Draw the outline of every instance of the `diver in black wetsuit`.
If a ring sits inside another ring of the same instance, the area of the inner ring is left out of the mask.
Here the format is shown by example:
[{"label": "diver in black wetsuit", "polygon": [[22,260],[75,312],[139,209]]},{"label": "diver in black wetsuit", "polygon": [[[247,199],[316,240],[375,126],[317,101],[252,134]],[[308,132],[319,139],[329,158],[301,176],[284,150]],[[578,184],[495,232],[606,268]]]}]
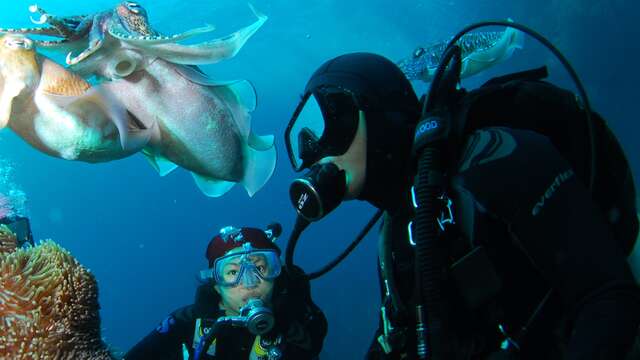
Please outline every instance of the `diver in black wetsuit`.
[{"label": "diver in black wetsuit", "polygon": [[[290,159],[295,170],[310,169],[304,176],[292,182],[291,197],[299,216],[295,238],[309,222],[320,219],[346,199],[364,200],[385,211],[379,252],[382,298],[381,323],[366,358],[371,359],[412,359],[416,358],[451,359],[515,358],[520,359],[624,359],[633,344],[640,322],[640,291],[626,261],[638,234],[633,180],[625,157],[615,138],[598,115],[592,113],[598,146],[595,156],[598,171],[593,180],[593,193],[588,187],[589,155],[583,110],[573,94],[538,80],[520,82],[515,78],[494,79],[495,90],[477,95],[456,92],[449,104],[461,104],[465,125],[458,142],[443,144],[449,150],[442,160],[445,171],[424,177],[427,181],[444,184],[437,212],[429,213],[426,220],[436,222],[438,239],[430,254],[437,259],[415,270],[418,257],[415,234],[423,230],[416,216],[421,205],[417,180],[422,162],[417,165],[412,152],[414,134],[435,129],[440,123],[420,122],[421,105],[408,80],[392,62],[375,54],[359,53],[340,56],[324,63],[311,77],[285,134]],[[422,285],[426,276],[432,276],[441,289],[436,291]],[[419,299],[432,296],[426,306]]]},{"label": "diver in black wetsuit", "polygon": [[208,281],[197,289],[195,304],[176,310],[125,355],[126,360],[148,359],[203,360],[207,359],[252,360],[310,360],[318,358],[327,330],[327,324],[324,315],[311,299],[308,280],[292,276],[292,270],[280,265],[280,250],[273,241],[279,234],[279,225],[265,230],[245,227],[241,228],[226,227],[210,241],[206,254],[210,268],[202,271],[200,276]]},{"label": "diver in black wetsuit", "polygon": [[14,215],[6,217],[0,218],[0,225],[6,225],[10,231],[16,235],[17,244],[17,248],[28,246],[35,246],[31,229],[29,218],[23,216],[17,215]]}]

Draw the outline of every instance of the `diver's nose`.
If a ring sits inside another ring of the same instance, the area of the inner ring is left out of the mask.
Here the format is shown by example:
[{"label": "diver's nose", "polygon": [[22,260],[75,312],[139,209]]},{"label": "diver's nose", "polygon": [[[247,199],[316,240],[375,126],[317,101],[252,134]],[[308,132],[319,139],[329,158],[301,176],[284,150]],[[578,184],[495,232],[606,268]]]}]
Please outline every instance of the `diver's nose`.
[{"label": "diver's nose", "polygon": [[242,283],[243,287],[248,288],[253,288],[257,287],[260,283],[262,279],[258,276],[252,271],[247,271],[244,275],[242,279]]}]

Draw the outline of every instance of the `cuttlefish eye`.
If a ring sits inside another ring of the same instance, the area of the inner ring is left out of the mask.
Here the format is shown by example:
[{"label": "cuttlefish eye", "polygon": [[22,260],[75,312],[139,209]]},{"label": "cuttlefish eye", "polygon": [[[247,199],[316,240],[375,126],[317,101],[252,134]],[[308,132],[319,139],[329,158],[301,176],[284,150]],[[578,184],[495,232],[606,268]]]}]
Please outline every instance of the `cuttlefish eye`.
[{"label": "cuttlefish eye", "polygon": [[421,56],[426,52],[424,48],[423,47],[419,47],[415,49],[413,53],[413,57],[416,58]]},{"label": "cuttlefish eye", "polygon": [[22,49],[29,50],[33,48],[33,41],[27,38],[17,38],[9,37],[4,40],[4,45],[9,48],[14,49]]},{"label": "cuttlefish eye", "polygon": [[125,2],[125,6],[132,12],[136,14],[138,14],[140,11],[142,7],[138,4],[134,2]]}]

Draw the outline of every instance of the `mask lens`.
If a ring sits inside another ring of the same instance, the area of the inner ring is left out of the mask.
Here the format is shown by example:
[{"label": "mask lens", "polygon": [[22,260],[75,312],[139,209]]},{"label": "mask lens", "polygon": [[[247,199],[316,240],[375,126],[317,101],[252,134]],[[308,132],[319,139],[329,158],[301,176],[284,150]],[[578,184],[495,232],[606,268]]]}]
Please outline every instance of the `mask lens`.
[{"label": "mask lens", "polygon": [[338,156],[344,154],[348,149],[358,129],[359,109],[353,95],[346,90],[335,88],[322,88],[307,97],[299,106],[285,133],[285,140],[287,144],[287,148],[291,162],[296,171],[309,167],[322,158],[328,156]]},{"label": "mask lens", "polygon": [[325,128],[324,119],[319,105],[314,95],[310,95],[307,99],[290,129],[287,134],[289,143],[289,153],[292,164],[297,170],[301,168],[305,158],[312,155],[312,149],[317,148],[317,141],[321,138],[324,133]]},{"label": "mask lens", "polygon": [[213,275],[217,284],[228,286],[234,286],[240,283],[247,287],[256,285],[261,280],[273,280],[281,273],[281,263],[275,251],[266,250],[264,251],[258,251],[244,252],[228,255],[216,260],[213,269]]}]

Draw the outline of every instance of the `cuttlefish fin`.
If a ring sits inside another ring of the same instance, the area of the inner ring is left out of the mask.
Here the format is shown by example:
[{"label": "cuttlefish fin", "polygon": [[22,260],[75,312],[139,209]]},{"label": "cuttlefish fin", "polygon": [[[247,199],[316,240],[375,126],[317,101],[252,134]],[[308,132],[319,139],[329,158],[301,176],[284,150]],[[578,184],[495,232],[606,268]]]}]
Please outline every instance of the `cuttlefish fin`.
[{"label": "cuttlefish fin", "polygon": [[160,176],[164,176],[170,173],[178,167],[178,165],[170,161],[164,157],[158,154],[154,154],[152,150],[145,148],[142,152],[149,162],[153,168],[157,171]]},{"label": "cuttlefish fin", "polygon": [[200,190],[206,195],[210,197],[219,197],[227,193],[236,183],[232,182],[210,178],[193,172],[191,172],[192,177]]},{"label": "cuttlefish fin", "polygon": [[252,148],[259,151],[263,151],[271,149],[274,145],[275,139],[274,135],[268,135],[260,136],[250,133],[248,140],[248,145]]},{"label": "cuttlefish fin", "polygon": [[236,95],[238,99],[248,111],[254,111],[257,106],[257,93],[255,87],[250,81],[242,79],[232,80],[215,80],[205,73],[198,67],[194,65],[176,65],[176,70],[180,75],[192,82],[200,85],[217,87],[220,86],[228,86]]},{"label": "cuttlefish fin", "polygon": [[213,79],[203,72],[196,66],[177,65],[175,68],[180,75],[192,82],[200,85],[212,87],[219,91],[219,95],[223,97],[234,113],[234,118],[241,134],[246,139],[250,133],[250,117],[248,113],[254,111],[257,106],[257,93],[253,84],[247,80],[236,80],[222,81]]},{"label": "cuttlefish fin", "polygon": [[[251,134],[245,152],[245,163],[244,176],[240,183],[243,185],[249,196],[253,196],[257,191],[261,189],[270,178],[275,170],[277,155],[273,140],[273,136],[256,136]],[[191,174],[200,190],[206,195],[210,197],[219,197],[227,193],[236,184],[233,182],[211,178],[191,172]]]},{"label": "cuttlefish fin", "polygon": [[13,107],[13,101],[22,91],[25,87],[25,83],[12,82],[8,82],[4,84],[4,88],[0,97],[0,129],[4,129],[8,124],[10,120]]},{"label": "cuttlefish fin", "polygon": [[147,55],[159,57],[173,63],[180,64],[211,64],[234,57],[253,34],[265,23],[268,18],[267,16],[259,12],[250,4],[251,9],[258,19],[256,22],[225,37],[193,45],[182,45],[178,43],[139,45]]},{"label": "cuttlefish fin", "polygon": [[[250,197],[251,197],[264,186],[273,174],[276,165],[277,157],[276,149],[273,142],[273,136],[265,136],[259,137],[251,134],[249,138],[248,144],[245,155],[245,167],[244,176],[241,182]],[[271,146],[266,147],[270,142]]]}]

